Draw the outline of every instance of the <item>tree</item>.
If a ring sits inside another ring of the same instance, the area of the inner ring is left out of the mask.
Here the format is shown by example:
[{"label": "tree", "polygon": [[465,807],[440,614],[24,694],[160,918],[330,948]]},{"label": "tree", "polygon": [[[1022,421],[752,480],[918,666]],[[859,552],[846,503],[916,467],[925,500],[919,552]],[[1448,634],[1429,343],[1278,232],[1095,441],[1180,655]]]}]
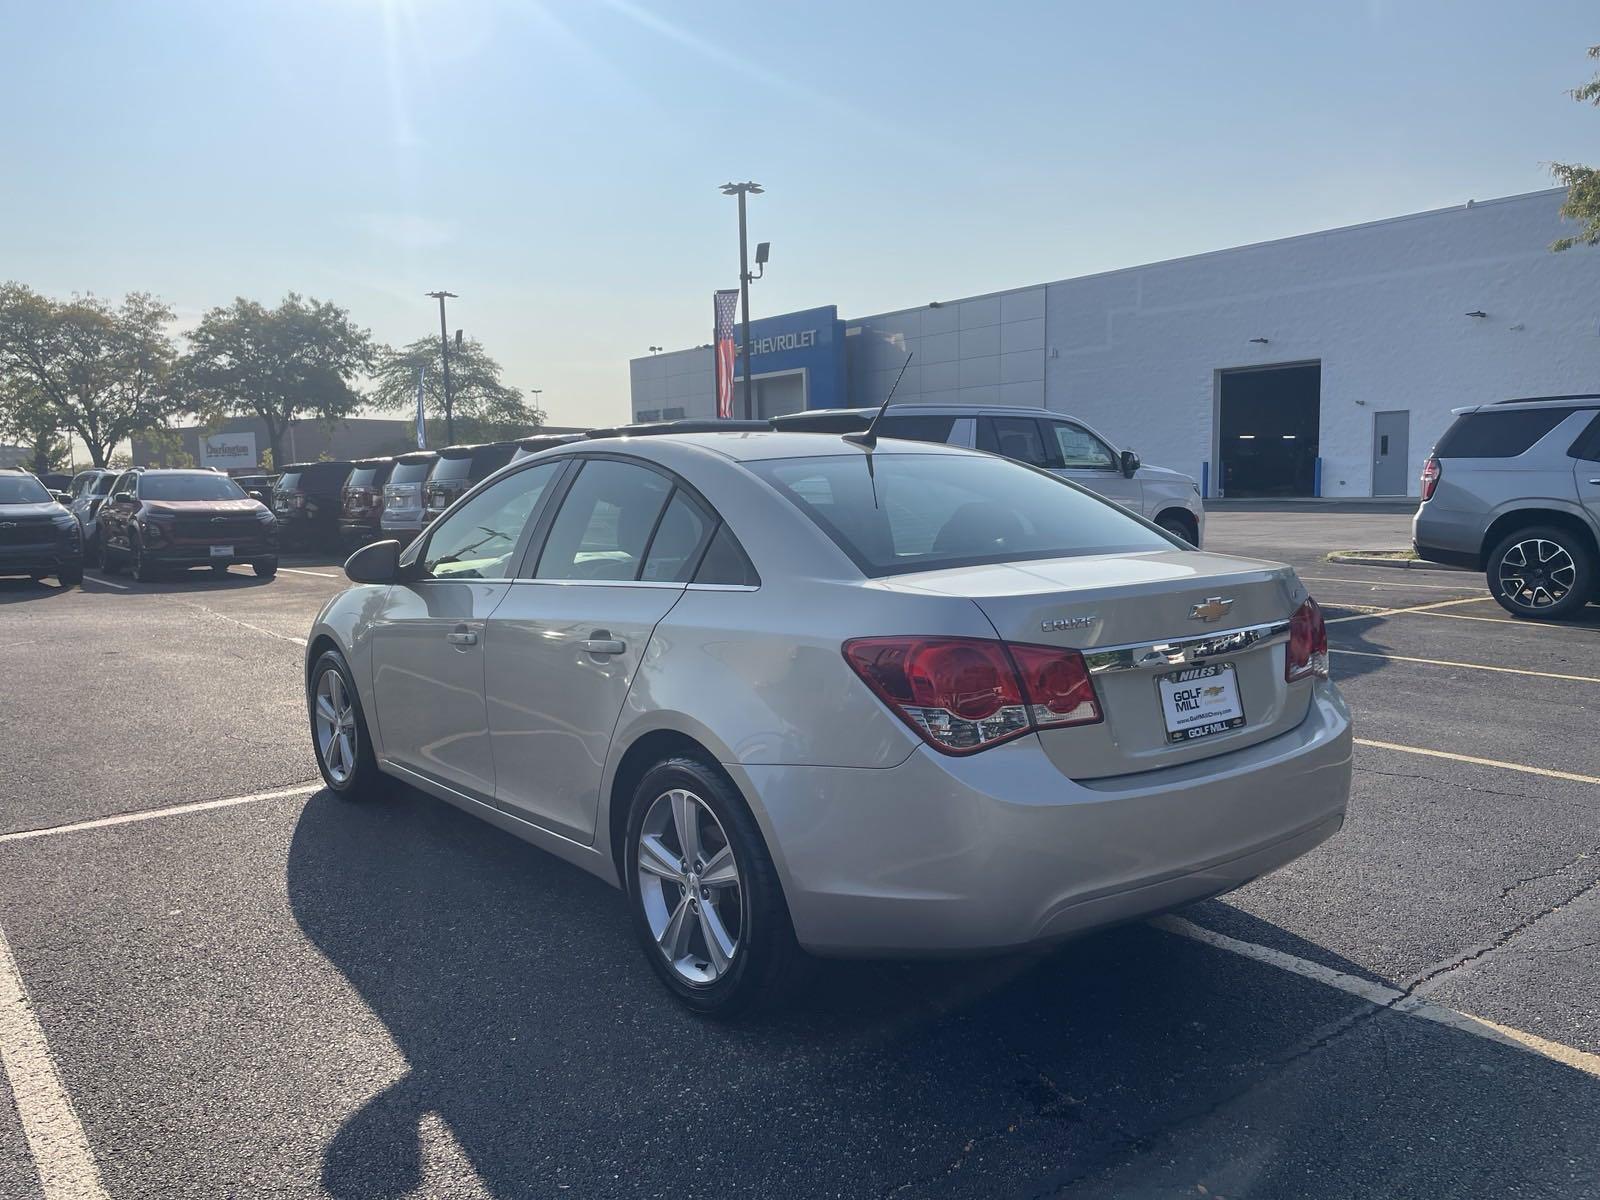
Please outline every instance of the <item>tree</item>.
[{"label": "tree", "polygon": [[169,386],[175,350],[166,329],[174,319],[172,309],[146,293],[130,293],[118,307],[90,295],[59,303],[15,282],[0,286],[0,371],[10,382],[7,387],[28,392],[55,420],[55,429],[72,431],[84,442],[95,466],[104,466],[115,446],[140,431],[162,425],[182,407]]},{"label": "tree", "polygon": [[[1552,164],[1552,172],[1569,190],[1561,211],[1563,216],[1582,223],[1584,228],[1575,235],[1560,238],[1552,244],[1551,250],[1562,251],[1579,244],[1592,245],[1600,244],[1600,168],[1566,164]],[[1570,94],[1576,101],[1600,106],[1600,73],[1590,82],[1572,90]],[[1587,56],[1593,59],[1600,59],[1600,45],[1588,47]]]},{"label": "tree", "polygon": [[[542,424],[545,413],[525,400],[520,390],[500,382],[500,366],[476,340],[468,340],[450,350],[451,394],[456,437],[458,441],[496,440],[529,434]],[[414,412],[419,369],[425,369],[424,410],[430,421],[443,422],[445,409],[440,339],[425,337],[397,350],[385,349],[379,357],[371,403],[375,409]]]},{"label": "tree", "polygon": [[290,292],[274,310],[244,298],[208,311],[188,338],[191,348],[179,364],[177,374],[181,391],[194,410],[214,419],[230,416],[255,416],[265,423],[273,463],[286,462],[282,443],[293,419],[316,418],[329,424],[356,411],[363,401],[354,381],[373,367],[375,352],[370,333],[352,323],[345,309]]},{"label": "tree", "polygon": [[0,438],[22,445],[30,450],[28,465],[35,474],[43,474],[68,460],[68,449],[65,439],[61,438],[58,421],[45,395],[31,379],[18,375],[0,376]]}]

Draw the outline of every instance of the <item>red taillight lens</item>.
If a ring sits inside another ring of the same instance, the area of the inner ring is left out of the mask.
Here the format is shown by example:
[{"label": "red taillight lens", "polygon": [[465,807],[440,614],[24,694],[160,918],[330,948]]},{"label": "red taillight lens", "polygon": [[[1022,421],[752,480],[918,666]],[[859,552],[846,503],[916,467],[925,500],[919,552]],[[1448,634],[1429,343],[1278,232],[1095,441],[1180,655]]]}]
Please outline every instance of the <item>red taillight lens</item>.
[{"label": "red taillight lens", "polygon": [[1434,457],[1430,456],[1425,462],[1420,478],[1421,490],[1421,500],[1425,502],[1431,498],[1436,488],[1442,473],[1441,463]]},{"label": "red taillight lens", "polygon": [[1285,680],[1292,682],[1311,676],[1327,678],[1329,674],[1328,649],[1326,627],[1320,608],[1313,599],[1309,598],[1293,614],[1290,624],[1290,635],[1286,653]]},{"label": "red taillight lens", "polygon": [[1085,663],[1078,651],[1036,646],[1010,646],[985,638],[887,637],[851,640],[842,649],[851,667],[900,717],[936,749],[953,754],[973,753],[1035,729],[1099,721],[1100,713]]}]

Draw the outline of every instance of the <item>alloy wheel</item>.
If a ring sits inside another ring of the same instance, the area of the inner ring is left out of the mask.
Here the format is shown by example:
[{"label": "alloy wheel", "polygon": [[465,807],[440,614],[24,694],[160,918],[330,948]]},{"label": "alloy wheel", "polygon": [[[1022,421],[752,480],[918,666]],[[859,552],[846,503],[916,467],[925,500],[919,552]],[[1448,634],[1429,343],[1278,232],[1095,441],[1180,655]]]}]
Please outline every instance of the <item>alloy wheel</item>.
[{"label": "alloy wheel", "polygon": [[640,829],[637,851],[638,889],[645,917],[657,947],[680,978],[695,987],[713,984],[730,970],[742,944],[744,912],[738,865],[727,836],[714,812],[696,795],[680,788],[661,794],[651,803]]},{"label": "alloy wheel", "polygon": [[357,758],[358,734],[353,700],[339,671],[330,668],[320,676],[316,690],[314,716],[318,749],[324,766],[332,780],[339,785],[348,781],[355,769]]},{"label": "alloy wheel", "polygon": [[1577,567],[1570,552],[1559,543],[1541,538],[1531,538],[1514,544],[1503,554],[1497,568],[1498,581],[1503,594],[1520,608],[1537,611],[1554,606],[1566,597],[1576,581]]}]

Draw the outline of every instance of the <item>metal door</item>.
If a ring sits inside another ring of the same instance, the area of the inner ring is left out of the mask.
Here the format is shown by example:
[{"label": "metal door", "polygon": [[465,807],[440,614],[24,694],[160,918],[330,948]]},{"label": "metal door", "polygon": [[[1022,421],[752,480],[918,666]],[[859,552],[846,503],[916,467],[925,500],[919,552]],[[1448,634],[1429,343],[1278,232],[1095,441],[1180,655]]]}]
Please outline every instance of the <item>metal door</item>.
[{"label": "metal door", "polygon": [[1372,496],[1404,496],[1408,494],[1410,481],[1409,448],[1409,410],[1374,412]]}]

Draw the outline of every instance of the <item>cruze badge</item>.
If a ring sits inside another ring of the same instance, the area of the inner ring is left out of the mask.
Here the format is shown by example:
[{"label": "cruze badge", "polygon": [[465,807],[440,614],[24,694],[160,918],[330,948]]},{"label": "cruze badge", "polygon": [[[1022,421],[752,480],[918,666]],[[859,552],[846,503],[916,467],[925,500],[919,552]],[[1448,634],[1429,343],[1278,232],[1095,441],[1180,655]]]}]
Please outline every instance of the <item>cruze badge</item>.
[{"label": "cruze badge", "polygon": [[1211,597],[1193,606],[1190,613],[1191,619],[1207,622],[1213,622],[1221,619],[1230,610],[1234,603],[1233,598]]},{"label": "cruze badge", "polygon": [[1041,625],[1042,632],[1053,632],[1086,628],[1090,626],[1099,619],[1097,614],[1042,620]]}]

